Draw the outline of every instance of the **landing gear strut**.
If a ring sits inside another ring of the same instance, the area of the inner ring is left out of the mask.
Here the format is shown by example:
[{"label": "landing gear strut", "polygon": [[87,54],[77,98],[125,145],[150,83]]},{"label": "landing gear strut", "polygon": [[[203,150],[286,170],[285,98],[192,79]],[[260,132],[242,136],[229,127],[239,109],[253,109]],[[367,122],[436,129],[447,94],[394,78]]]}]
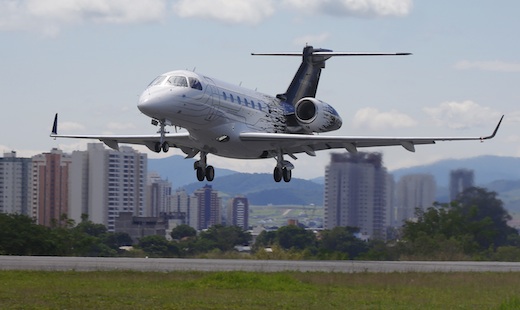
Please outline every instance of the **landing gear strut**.
[{"label": "landing gear strut", "polygon": [[207,162],[207,153],[201,151],[200,155],[201,159],[195,162],[194,165],[194,170],[196,170],[196,174],[198,181],[204,181],[205,178],[208,182],[214,181],[213,180],[215,175],[214,168],[214,167],[210,165],[208,167]]},{"label": "landing gear strut", "polygon": [[294,168],[293,164],[288,161],[283,159],[283,155],[281,151],[280,151],[278,155],[276,157],[277,162],[277,166],[274,168],[273,175],[275,182],[280,182],[283,178],[284,182],[290,182],[290,181],[292,177],[292,169]]},{"label": "landing gear strut", "polygon": [[169,150],[169,146],[168,142],[165,141],[165,134],[168,133],[165,129],[166,124],[164,120],[159,122],[156,121],[158,120],[152,120],[152,124],[158,125],[157,124],[161,125],[160,126],[160,130],[156,133],[160,133],[160,142],[156,142],[154,146],[154,151],[158,153],[162,151],[161,150],[166,154]]}]

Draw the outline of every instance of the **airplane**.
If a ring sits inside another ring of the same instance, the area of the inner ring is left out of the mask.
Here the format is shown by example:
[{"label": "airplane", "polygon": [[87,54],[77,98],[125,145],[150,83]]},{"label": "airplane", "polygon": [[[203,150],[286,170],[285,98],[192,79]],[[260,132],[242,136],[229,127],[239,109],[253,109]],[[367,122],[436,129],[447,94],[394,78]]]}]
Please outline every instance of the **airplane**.
[{"label": "airplane", "polygon": [[[302,56],[302,61],[286,92],[272,96],[215,79],[202,74],[184,70],[171,71],[160,75],[153,80],[140,95],[137,107],[142,113],[151,118],[151,123],[160,128],[156,134],[142,135],[70,135],[58,134],[58,114],[55,115],[51,137],[60,138],[98,139],[111,148],[117,150],[120,143],[144,145],[154,152],[168,152],[170,147],[178,148],[186,154],[186,158],[194,158],[198,153],[201,158],[193,163],[198,181],[212,181],[215,176],[214,166],[208,165],[207,158],[208,154],[237,159],[256,159],[273,158],[277,161],[273,173],[274,182],[290,182],[294,166],[285,156],[297,160],[296,154],[305,153],[314,157],[316,151],[332,149],[345,149],[349,152],[357,152],[358,148],[390,146],[403,146],[407,151],[415,152],[415,145],[434,144],[438,141],[485,140],[493,138],[496,134],[504,116],[503,115],[491,135],[482,137],[384,137],[362,136],[332,136],[319,134],[340,129],[343,120],[331,105],[315,98],[322,69],[329,58],[337,56],[404,56],[412,53],[389,53],[337,52],[327,49],[305,46],[302,52],[276,53],[252,53],[252,55],[275,56]],[[187,131],[172,133],[167,132],[167,125],[183,128]]]}]

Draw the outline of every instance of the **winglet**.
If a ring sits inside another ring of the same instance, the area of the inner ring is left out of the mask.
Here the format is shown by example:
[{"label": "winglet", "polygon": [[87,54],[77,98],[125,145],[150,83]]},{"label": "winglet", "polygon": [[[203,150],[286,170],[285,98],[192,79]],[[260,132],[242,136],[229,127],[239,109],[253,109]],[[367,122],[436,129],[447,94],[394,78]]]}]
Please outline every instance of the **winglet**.
[{"label": "winglet", "polygon": [[499,121],[496,127],[493,132],[490,136],[482,137],[481,136],[481,140],[485,140],[494,138],[496,134],[497,133],[502,121],[504,117],[504,116],[503,114]]},{"label": "winglet", "polygon": [[56,112],[53,125],[52,129],[51,136],[57,135],[58,116],[58,112],[57,114]]}]

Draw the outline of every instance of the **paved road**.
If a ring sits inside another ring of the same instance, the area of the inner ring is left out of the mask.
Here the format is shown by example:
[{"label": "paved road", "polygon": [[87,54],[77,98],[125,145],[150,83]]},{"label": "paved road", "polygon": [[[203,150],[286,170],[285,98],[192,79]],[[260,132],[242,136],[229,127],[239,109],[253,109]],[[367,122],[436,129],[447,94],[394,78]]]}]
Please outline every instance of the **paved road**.
[{"label": "paved road", "polygon": [[74,270],[81,271],[114,270],[157,271],[161,272],[174,271],[257,271],[264,272],[295,271],[310,272],[314,271],[347,273],[360,272],[453,272],[457,271],[466,272],[520,272],[520,263],[498,262],[426,262],[410,261],[406,262],[382,261],[289,261],[267,260],[228,260],[206,259],[172,259],[160,258],[156,259],[134,258],[60,257],[24,256],[0,256],[0,270],[48,270],[57,271]]}]

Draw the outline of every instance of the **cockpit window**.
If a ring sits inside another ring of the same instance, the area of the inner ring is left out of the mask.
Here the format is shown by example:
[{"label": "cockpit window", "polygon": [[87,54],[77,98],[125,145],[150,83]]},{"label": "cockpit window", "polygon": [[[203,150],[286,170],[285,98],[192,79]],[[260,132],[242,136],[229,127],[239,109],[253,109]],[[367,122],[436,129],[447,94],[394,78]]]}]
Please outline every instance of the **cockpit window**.
[{"label": "cockpit window", "polygon": [[174,86],[187,87],[188,87],[188,83],[187,82],[186,77],[182,76],[171,76],[168,80],[168,82]]},{"label": "cockpit window", "polygon": [[167,77],[167,76],[162,75],[160,76],[159,76],[152,81],[148,86],[149,87],[162,84],[163,82]]},{"label": "cockpit window", "polygon": [[190,87],[194,89],[201,90],[202,90],[202,86],[199,80],[195,78],[191,77],[188,78],[190,86]]}]

